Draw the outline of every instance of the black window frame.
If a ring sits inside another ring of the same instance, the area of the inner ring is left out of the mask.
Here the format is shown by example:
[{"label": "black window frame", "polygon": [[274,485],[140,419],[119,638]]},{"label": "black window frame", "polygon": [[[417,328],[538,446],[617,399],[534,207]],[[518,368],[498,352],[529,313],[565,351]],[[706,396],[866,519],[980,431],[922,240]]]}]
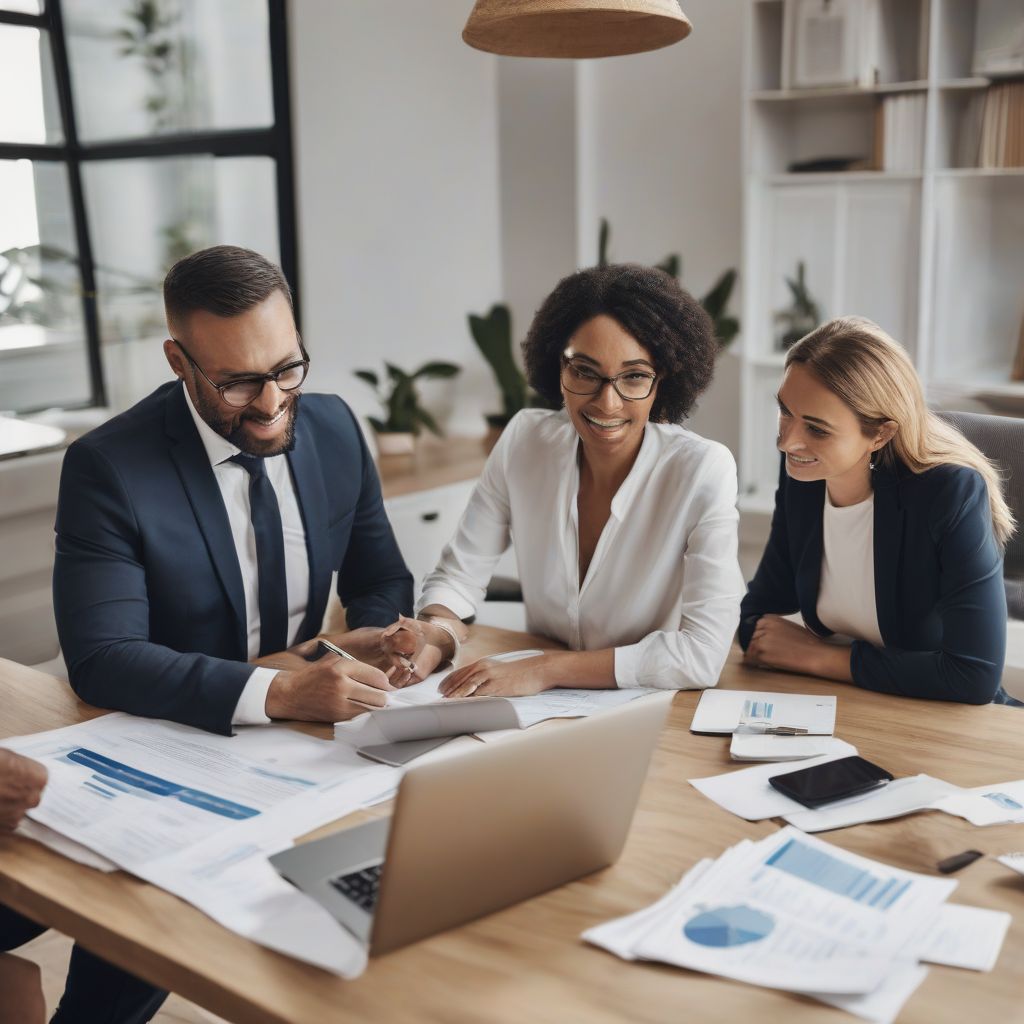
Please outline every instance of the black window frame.
[{"label": "black window frame", "polygon": [[77,246],[90,385],[90,400],[79,408],[105,405],[107,400],[102,361],[95,269],[81,174],[81,164],[91,161],[206,155],[217,157],[265,156],[275,160],[277,220],[281,268],[293,292],[296,324],[300,329],[298,258],[289,79],[286,0],[267,0],[273,110],[273,124],[265,128],[213,130],[84,143],[78,138],[61,0],[44,0],[42,14],[31,14],[0,9],[0,24],[41,29],[49,34],[64,143],[58,144],[25,144],[0,141],[0,160],[23,159],[61,163],[67,168],[74,232]]}]

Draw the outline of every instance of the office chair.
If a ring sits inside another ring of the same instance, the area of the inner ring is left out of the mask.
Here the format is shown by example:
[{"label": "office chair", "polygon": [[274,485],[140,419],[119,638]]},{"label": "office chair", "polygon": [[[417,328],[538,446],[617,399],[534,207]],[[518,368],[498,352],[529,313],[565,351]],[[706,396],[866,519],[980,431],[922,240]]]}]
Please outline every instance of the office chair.
[{"label": "office chair", "polygon": [[997,463],[1003,473],[1006,499],[1019,524],[1017,530],[1010,540],[1004,553],[1004,578],[1009,616],[1013,619],[1024,619],[1024,419],[967,412],[951,412],[941,412],[941,417],[956,428],[988,458]]}]

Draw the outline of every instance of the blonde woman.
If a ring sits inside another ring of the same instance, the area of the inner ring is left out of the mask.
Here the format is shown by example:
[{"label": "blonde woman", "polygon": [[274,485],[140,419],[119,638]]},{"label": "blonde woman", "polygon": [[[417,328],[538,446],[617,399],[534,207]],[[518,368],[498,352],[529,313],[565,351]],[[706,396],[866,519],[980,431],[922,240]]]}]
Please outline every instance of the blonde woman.
[{"label": "blonde woman", "polygon": [[[1005,650],[1007,614],[1001,554],[1015,527],[994,468],[963,436],[927,409],[915,370],[903,349],[870,320],[850,317],[830,320],[790,349],[780,390],[778,447],[784,457],[768,545],[741,607],[740,641],[749,665],[824,676],[879,692],[976,704],[1007,700],[1000,686]],[[782,617],[800,611],[805,627]]]}]

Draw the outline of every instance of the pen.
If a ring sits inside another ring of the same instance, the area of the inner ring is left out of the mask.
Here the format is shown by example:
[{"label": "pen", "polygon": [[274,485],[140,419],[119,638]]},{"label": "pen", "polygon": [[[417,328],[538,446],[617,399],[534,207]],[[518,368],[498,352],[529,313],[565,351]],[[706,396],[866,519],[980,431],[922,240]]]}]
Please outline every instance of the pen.
[{"label": "pen", "polygon": [[345,659],[351,661],[356,662],[359,660],[331,642],[322,638],[318,639],[319,645],[331,652],[336,654]]},{"label": "pen", "polygon": [[[357,662],[358,659],[331,642],[322,638],[318,638],[318,644],[325,649],[349,661]],[[414,671],[414,667],[408,658],[404,658],[407,667],[410,671]]]}]

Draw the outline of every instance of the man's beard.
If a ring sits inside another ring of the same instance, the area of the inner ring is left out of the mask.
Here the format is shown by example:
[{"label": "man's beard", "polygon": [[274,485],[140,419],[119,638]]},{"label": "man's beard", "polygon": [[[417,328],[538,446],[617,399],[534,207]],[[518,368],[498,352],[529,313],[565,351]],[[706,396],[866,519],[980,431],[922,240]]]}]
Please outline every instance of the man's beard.
[{"label": "man's beard", "polygon": [[225,416],[222,404],[207,397],[196,384],[196,409],[208,426],[246,454],[259,457],[270,457],[292,451],[295,444],[295,424],[299,407],[300,391],[290,392],[286,415],[286,427],[282,438],[271,440],[257,440],[246,434],[245,425],[246,420],[259,420],[264,418],[246,409],[239,410],[235,415]]}]

